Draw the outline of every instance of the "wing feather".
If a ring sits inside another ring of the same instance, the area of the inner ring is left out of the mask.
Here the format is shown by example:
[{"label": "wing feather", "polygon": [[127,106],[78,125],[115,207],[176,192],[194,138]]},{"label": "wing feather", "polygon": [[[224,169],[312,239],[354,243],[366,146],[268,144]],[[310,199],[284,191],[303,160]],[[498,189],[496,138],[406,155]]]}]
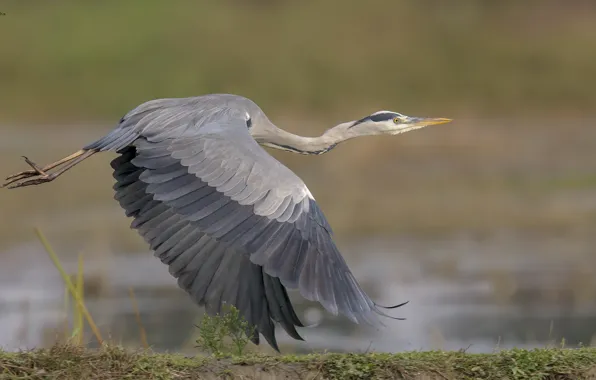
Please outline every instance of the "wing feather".
[{"label": "wing feather", "polygon": [[[301,294],[308,299],[320,302],[332,314],[341,313],[358,322],[377,322],[374,317],[377,307],[356,282],[333,241],[331,228],[315,201],[310,198],[304,184],[292,173],[268,155],[259,153],[263,150],[248,136],[245,142],[223,132],[218,137],[204,136],[199,154],[202,166],[195,168],[190,145],[184,145],[183,152],[176,155],[177,140],[160,142],[161,148],[172,152],[172,157],[186,157],[178,163],[183,166],[186,159],[189,174],[147,189],[159,199],[171,199],[164,202],[197,226],[201,230],[236,248],[247,252],[252,262],[263,267],[268,274],[278,276],[283,283],[298,288]],[[297,243],[291,243],[289,239],[308,241],[303,253],[302,269],[287,268],[284,272],[267,263],[273,257],[279,263],[283,257],[299,262],[285,247],[297,247]],[[243,200],[238,202],[209,182],[221,177],[227,181],[236,177],[245,178],[245,189],[235,197]],[[191,180],[201,184],[202,192],[189,192],[185,203],[167,196],[168,192],[187,184],[188,176],[194,176]],[[239,220],[227,217],[225,225],[218,225],[225,233],[219,233],[212,223],[235,213],[243,213],[244,217]],[[154,164],[149,164],[142,180],[151,181]],[[335,266],[337,271],[349,274],[330,277],[328,266]],[[253,160],[252,166],[237,164],[238,155],[242,155],[244,161]],[[272,166],[275,170],[269,170],[265,176],[265,166]],[[247,208],[258,217],[252,219]],[[336,293],[344,293],[347,299],[343,299]],[[142,148],[147,142],[142,142],[137,148]],[[293,234],[294,229],[301,233]],[[344,278],[343,283],[336,282]]]},{"label": "wing feather", "polygon": [[[256,334],[251,335],[251,340],[258,345],[260,332],[272,347],[279,350],[275,336],[274,326],[271,321],[277,321],[294,339],[302,339],[294,327],[302,325],[294,310],[285,288],[279,280],[263,272],[263,268],[249,261],[249,257],[199,230],[196,226],[163,202],[154,200],[151,193],[145,193],[142,197],[135,199],[129,195],[135,193],[138,197],[141,190],[146,191],[153,185],[137,180],[146,169],[134,166],[131,161],[136,155],[134,147],[122,151],[120,156],[113,160],[116,193],[115,197],[126,211],[136,210],[135,219],[132,224],[149,244],[157,257],[168,266],[171,274],[178,279],[178,285],[183,289],[200,305],[204,305],[207,312],[213,314],[221,311],[222,305],[229,304],[236,306],[249,325],[256,328]],[[220,218],[214,224],[221,224],[226,218]],[[209,216],[224,210],[227,206],[221,208]],[[247,219],[255,214],[245,212]],[[235,208],[229,208],[228,212],[233,212]]]}]

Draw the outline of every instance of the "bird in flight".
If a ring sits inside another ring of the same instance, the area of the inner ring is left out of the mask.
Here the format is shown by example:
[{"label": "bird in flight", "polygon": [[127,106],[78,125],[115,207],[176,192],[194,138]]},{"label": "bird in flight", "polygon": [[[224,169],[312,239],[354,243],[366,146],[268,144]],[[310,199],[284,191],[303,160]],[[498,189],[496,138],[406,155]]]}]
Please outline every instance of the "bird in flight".
[{"label": "bird in flight", "polygon": [[255,344],[259,344],[259,334],[278,352],[274,322],[278,323],[294,339],[303,340],[295,328],[304,326],[296,314],[286,289],[296,289],[308,300],[317,301],[332,315],[341,314],[356,323],[382,325],[379,316],[388,316],[380,309],[390,309],[405,305],[382,306],[374,302],[360,286],[334,243],[332,230],[310,191],[299,177],[265,151],[261,146],[307,155],[321,155],[343,141],[362,136],[399,134],[432,125],[448,123],[451,119],[410,117],[396,112],[380,111],[357,120],[342,123],[326,131],[320,137],[302,137],[277,128],[253,101],[241,96],[228,94],[211,94],[198,97],[159,99],[143,103],[126,114],[115,128],[105,136],[62,159],[42,167],[24,157],[31,169],[8,177],[2,187],[17,188],[50,182],[87,158],[99,152],[112,151],[119,155],[110,163],[113,169],[115,197],[127,216],[133,218],[131,227],[136,229],[184,290],[211,315],[220,313],[224,305],[233,305],[250,326],[249,336]]}]

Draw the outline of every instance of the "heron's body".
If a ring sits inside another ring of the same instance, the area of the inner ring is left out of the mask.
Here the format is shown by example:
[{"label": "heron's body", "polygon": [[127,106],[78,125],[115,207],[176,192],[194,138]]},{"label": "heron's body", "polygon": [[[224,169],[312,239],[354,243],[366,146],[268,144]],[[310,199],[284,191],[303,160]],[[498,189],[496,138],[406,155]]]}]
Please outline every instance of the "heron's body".
[{"label": "heron's body", "polygon": [[[424,126],[422,121],[435,125],[448,119],[417,119],[386,111],[379,112],[362,119],[337,125],[319,137],[307,138],[291,134],[274,126],[259,107],[250,100],[236,95],[214,94],[194,98],[153,100],[142,104],[125,115],[112,132],[73,155],[41,169],[27,160],[35,169],[8,178],[13,188],[50,181],[95,152],[114,151],[120,155],[111,162],[114,171],[116,199],[133,220],[132,225],[144,238],[161,261],[169,266],[170,273],[178,279],[178,284],[211,314],[219,312],[224,304],[234,305],[245,319],[277,349],[273,322],[278,322],[294,339],[302,339],[294,327],[302,325],[291,304],[286,289],[296,289],[307,299],[320,302],[332,315],[340,313],[357,323],[378,324],[379,306],[369,298],[356,281],[333,241],[331,228],[309,190],[300,178],[261,148],[258,144],[303,154],[322,154],[342,141],[363,135],[394,134]],[[259,333],[252,335],[253,342],[259,343]],[[46,171],[62,165],[53,175]]]}]

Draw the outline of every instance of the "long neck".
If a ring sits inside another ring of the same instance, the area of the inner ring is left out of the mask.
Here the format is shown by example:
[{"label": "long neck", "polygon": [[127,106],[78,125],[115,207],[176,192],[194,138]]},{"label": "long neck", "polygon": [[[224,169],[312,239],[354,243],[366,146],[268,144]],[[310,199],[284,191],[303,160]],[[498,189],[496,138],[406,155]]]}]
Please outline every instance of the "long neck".
[{"label": "long neck", "polygon": [[259,143],[269,147],[301,154],[317,155],[325,153],[332,149],[338,144],[357,136],[348,128],[351,123],[342,123],[328,130],[320,136],[316,137],[305,137],[296,135],[278,128],[276,128],[274,135],[268,135],[267,138],[259,139]]}]

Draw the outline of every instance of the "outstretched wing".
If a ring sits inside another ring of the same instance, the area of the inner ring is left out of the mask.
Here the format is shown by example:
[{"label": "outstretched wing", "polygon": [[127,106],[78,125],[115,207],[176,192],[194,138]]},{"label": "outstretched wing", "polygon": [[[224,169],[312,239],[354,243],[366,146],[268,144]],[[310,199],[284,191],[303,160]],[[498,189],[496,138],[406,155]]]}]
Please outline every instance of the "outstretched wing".
[{"label": "outstretched wing", "polygon": [[[220,289],[231,287],[225,281],[234,281],[242,260],[261,267],[268,278],[277,279],[287,288],[298,289],[304,298],[319,302],[334,315],[341,313],[355,322],[378,323],[379,308],[360,287],[334,243],[330,226],[302,180],[262,149],[250,135],[245,120],[239,112],[216,112],[206,115],[189,107],[167,106],[128,115],[121,126],[103,139],[87,147],[100,150],[121,149],[130,143],[135,149],[135,157],[130,160],[131,165],[142,170],[133,181],[138,192],[126,199],[141,199],[126,207],[129,214],[137,216],[132,225],[157,244],[151,244],[163,261],[169,263],[171,272],[177,273],[175,269],[201,266],[201,271],[187,270],[181,285],[190,284],[200,290],[191,292],[197,301],[201,302],[200,292],[205,290],[205,278],[213,277]],[[238,296],[229,298],[244,315],[250,314],[254,299]],[[201,236],[196,244],[176,244],[175,256],[165,249],[182,237],[192,235]],[[255,323],[260,332],[265,334],[263,327]],[[221,261],[215,265],[213,256],[217,256]],[[241,290],[229,288],[228,293]],[[146,202],[155,205],[148,209]]]},{"label": "outstretched wing", "polygon": [[[130,163],[137,155],[135,147],[128,147],[123,150],[120,156],[114,159],[111,164],[114,169],[116,199],[125,210],[127,215],[135,218],[132,226],[144,237],[161,261],[169,266],[170,273],[178,279],[179,286],[190,294],[199,305],[205,305],[207,312],[212,315],[220,313],[223,304],[235,305],[243,317],[257,332],[261,332],[272,347],[278,350],[272,320],[278,322],[292,338],[302,340],[294,326],[303,326],[295,313],[286,291],[278,279],[267,275],[260,266],[251,263],[247,255],[238,253],[224,243],[220,243],[202,232],[162,202],[154,200],[151,194],[147,192],[147,184],[139,180],[139,176],[146,170]],[[259,334],[254,331],[246,331],[255,344],[259,344]]]}]

